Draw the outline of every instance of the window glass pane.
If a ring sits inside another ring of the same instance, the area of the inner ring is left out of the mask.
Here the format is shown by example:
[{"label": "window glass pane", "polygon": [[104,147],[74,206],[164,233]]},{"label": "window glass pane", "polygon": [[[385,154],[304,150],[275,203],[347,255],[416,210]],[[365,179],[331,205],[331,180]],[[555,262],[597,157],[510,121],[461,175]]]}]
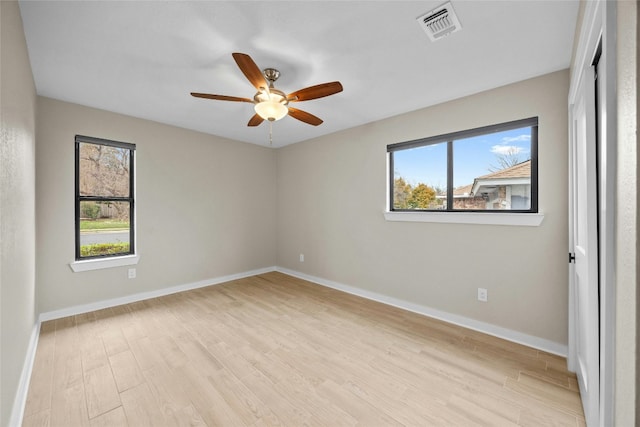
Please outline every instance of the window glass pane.
[{"label": "window glass pane", "polygon": [[130,150],[125,148],[121,148],[104,145],[88,143],[79,143],[79,190],[81,196],[120,197],[129,197],[130,193],[129,182]]},{"label": "window glass pane", "polygon": [[394,180],[393,209],[430,210],[444,209],[446,202],[447,164],[447,142],[439,143],[405,150],[393,151]]},{"label": "window glass pane", "polygon": [[85,257],[130,253],[130,220],[129,216],[130,208],[129,202],[105,202],[83,201],[80,204],[80,256]]},{"label": "window glass pane", "polygon": [[531,208],[531,127],[526,127],[512,130],[493,133],[454,141],[453,146],[453,184],[454,190],[453,209],[460,210],[526,210]]}]

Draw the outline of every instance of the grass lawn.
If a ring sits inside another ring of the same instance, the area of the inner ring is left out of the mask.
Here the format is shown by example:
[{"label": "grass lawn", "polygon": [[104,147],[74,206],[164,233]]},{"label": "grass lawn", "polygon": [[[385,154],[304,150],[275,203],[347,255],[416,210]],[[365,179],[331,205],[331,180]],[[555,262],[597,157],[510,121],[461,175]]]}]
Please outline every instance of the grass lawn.
[{"label": "grass lawn", "polygon": [[98,219],[96,220],[81,220],[80,227],[81,231],[87,231],[91,230],[100,231],[106,231],[129,230],[129,221],[122,221],[107,219]]},{"label": "grass lawn", "polygon": [[106,243],[98,244],[84,245],[80,247],[81,257],[95,256],[105,255],[124,254],[128,254],[130,246],[129,243],[119,243]]}]

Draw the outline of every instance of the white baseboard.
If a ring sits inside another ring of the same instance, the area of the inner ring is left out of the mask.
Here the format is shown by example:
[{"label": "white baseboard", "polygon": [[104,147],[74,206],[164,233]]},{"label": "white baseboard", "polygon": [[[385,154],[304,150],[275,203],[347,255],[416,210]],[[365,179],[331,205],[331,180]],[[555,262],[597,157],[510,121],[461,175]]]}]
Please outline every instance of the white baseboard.
[{"label": "white baseboard", "polygon": [[402,300],[392,297],[358,288],[280,267],[276,267],[276,271],[324,286],[342,291],[371,300],[379,302],[419,314],[430,317],[490,335],[567,358],[568,346],[541,338],[473,319]]},{"label": "white baseboard", "polygon": [[275,271],[277,267],[269,267],[258,269],[230,275],[204,280],[152,291],[139,293],[117,298],[95,302],[43,313],[40,314],[39,321],[42,322],[66,317],[131,303],[159,297],[190,290],[214,285],[270,272]]},{"label": "white baseboard", "polygon": [[39,320],[33,327],[23,367],[13,405],[9,422],[9,426],[21,426],[23,421],[24,411],[26,403],[31,376],[39,337],[40,325]]}]

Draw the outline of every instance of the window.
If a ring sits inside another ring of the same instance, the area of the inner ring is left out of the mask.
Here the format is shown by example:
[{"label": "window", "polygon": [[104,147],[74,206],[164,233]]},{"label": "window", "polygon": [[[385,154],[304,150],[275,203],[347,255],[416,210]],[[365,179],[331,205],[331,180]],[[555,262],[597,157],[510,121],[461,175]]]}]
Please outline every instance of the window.
[{"label": "window", "polygon": [[76,260],[82,260],[135,254],[134,237],[134,161],[135,145],[131,144],[83,136],[75,136],[75,188]]},{"label": "window", "polygon": [[526,119],[411,141],[388,145],[389,165],[389,210],[403,212],[419,211],[470,212],[495,212],[538,213],[537,192],[537,152],[538,118]]}]

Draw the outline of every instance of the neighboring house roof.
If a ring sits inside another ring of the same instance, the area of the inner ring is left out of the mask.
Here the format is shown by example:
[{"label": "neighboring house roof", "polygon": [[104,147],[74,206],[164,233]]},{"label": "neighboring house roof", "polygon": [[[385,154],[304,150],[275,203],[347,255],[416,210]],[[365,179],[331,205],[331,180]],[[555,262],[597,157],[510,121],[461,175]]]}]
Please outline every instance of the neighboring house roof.
[{"label": "neighboring house roof", "polygon": [[454,188],[453,193],[454,197],[471,197],[470,193],[472,188],[473,184],[469,184],[469,185],[457,187],[458,188]]},{"label": "neighboring house roof", "polygon": [[474,181],[478,180],[491,179],[520,178],[527,177],[528,179],[531,175],[531,160],[526,160],[511,167],[494,172],[483,176],[477,177]]},{"label": "neighboring house roof", "polygon": [[[530,183],[531,173],[531,160],[526,160],[511,167],[494,172],[475,178],[472,184],[467,185],[454,188],[453,192],[454,198],[471,198],[479,196],[480,188],[484,186],[499,185],[503,185],[526,184]],[[447,197],[442,195],[442,198]]]},{"label": "neighboring house roof", "polygon": [[[473,183],[467,185],[454,188],[453,192],[454,198],[468,198],[479,197],[480,188],[484,186],[499,185],[530,184],[531,174],[531,160],[526,160],[511,167],[494,172],[475,178]],[[446,195],[438,195],[437,198],[446,198]]]},{"label": "neighboring house roof", "polygon": [[531,160],[527,160],[511,167],[488,174],[474,179],[470,195],[476,195],[484,193],[491,193],[495,191],[497,186],[514,185],[526,185],[531,183]]}]

